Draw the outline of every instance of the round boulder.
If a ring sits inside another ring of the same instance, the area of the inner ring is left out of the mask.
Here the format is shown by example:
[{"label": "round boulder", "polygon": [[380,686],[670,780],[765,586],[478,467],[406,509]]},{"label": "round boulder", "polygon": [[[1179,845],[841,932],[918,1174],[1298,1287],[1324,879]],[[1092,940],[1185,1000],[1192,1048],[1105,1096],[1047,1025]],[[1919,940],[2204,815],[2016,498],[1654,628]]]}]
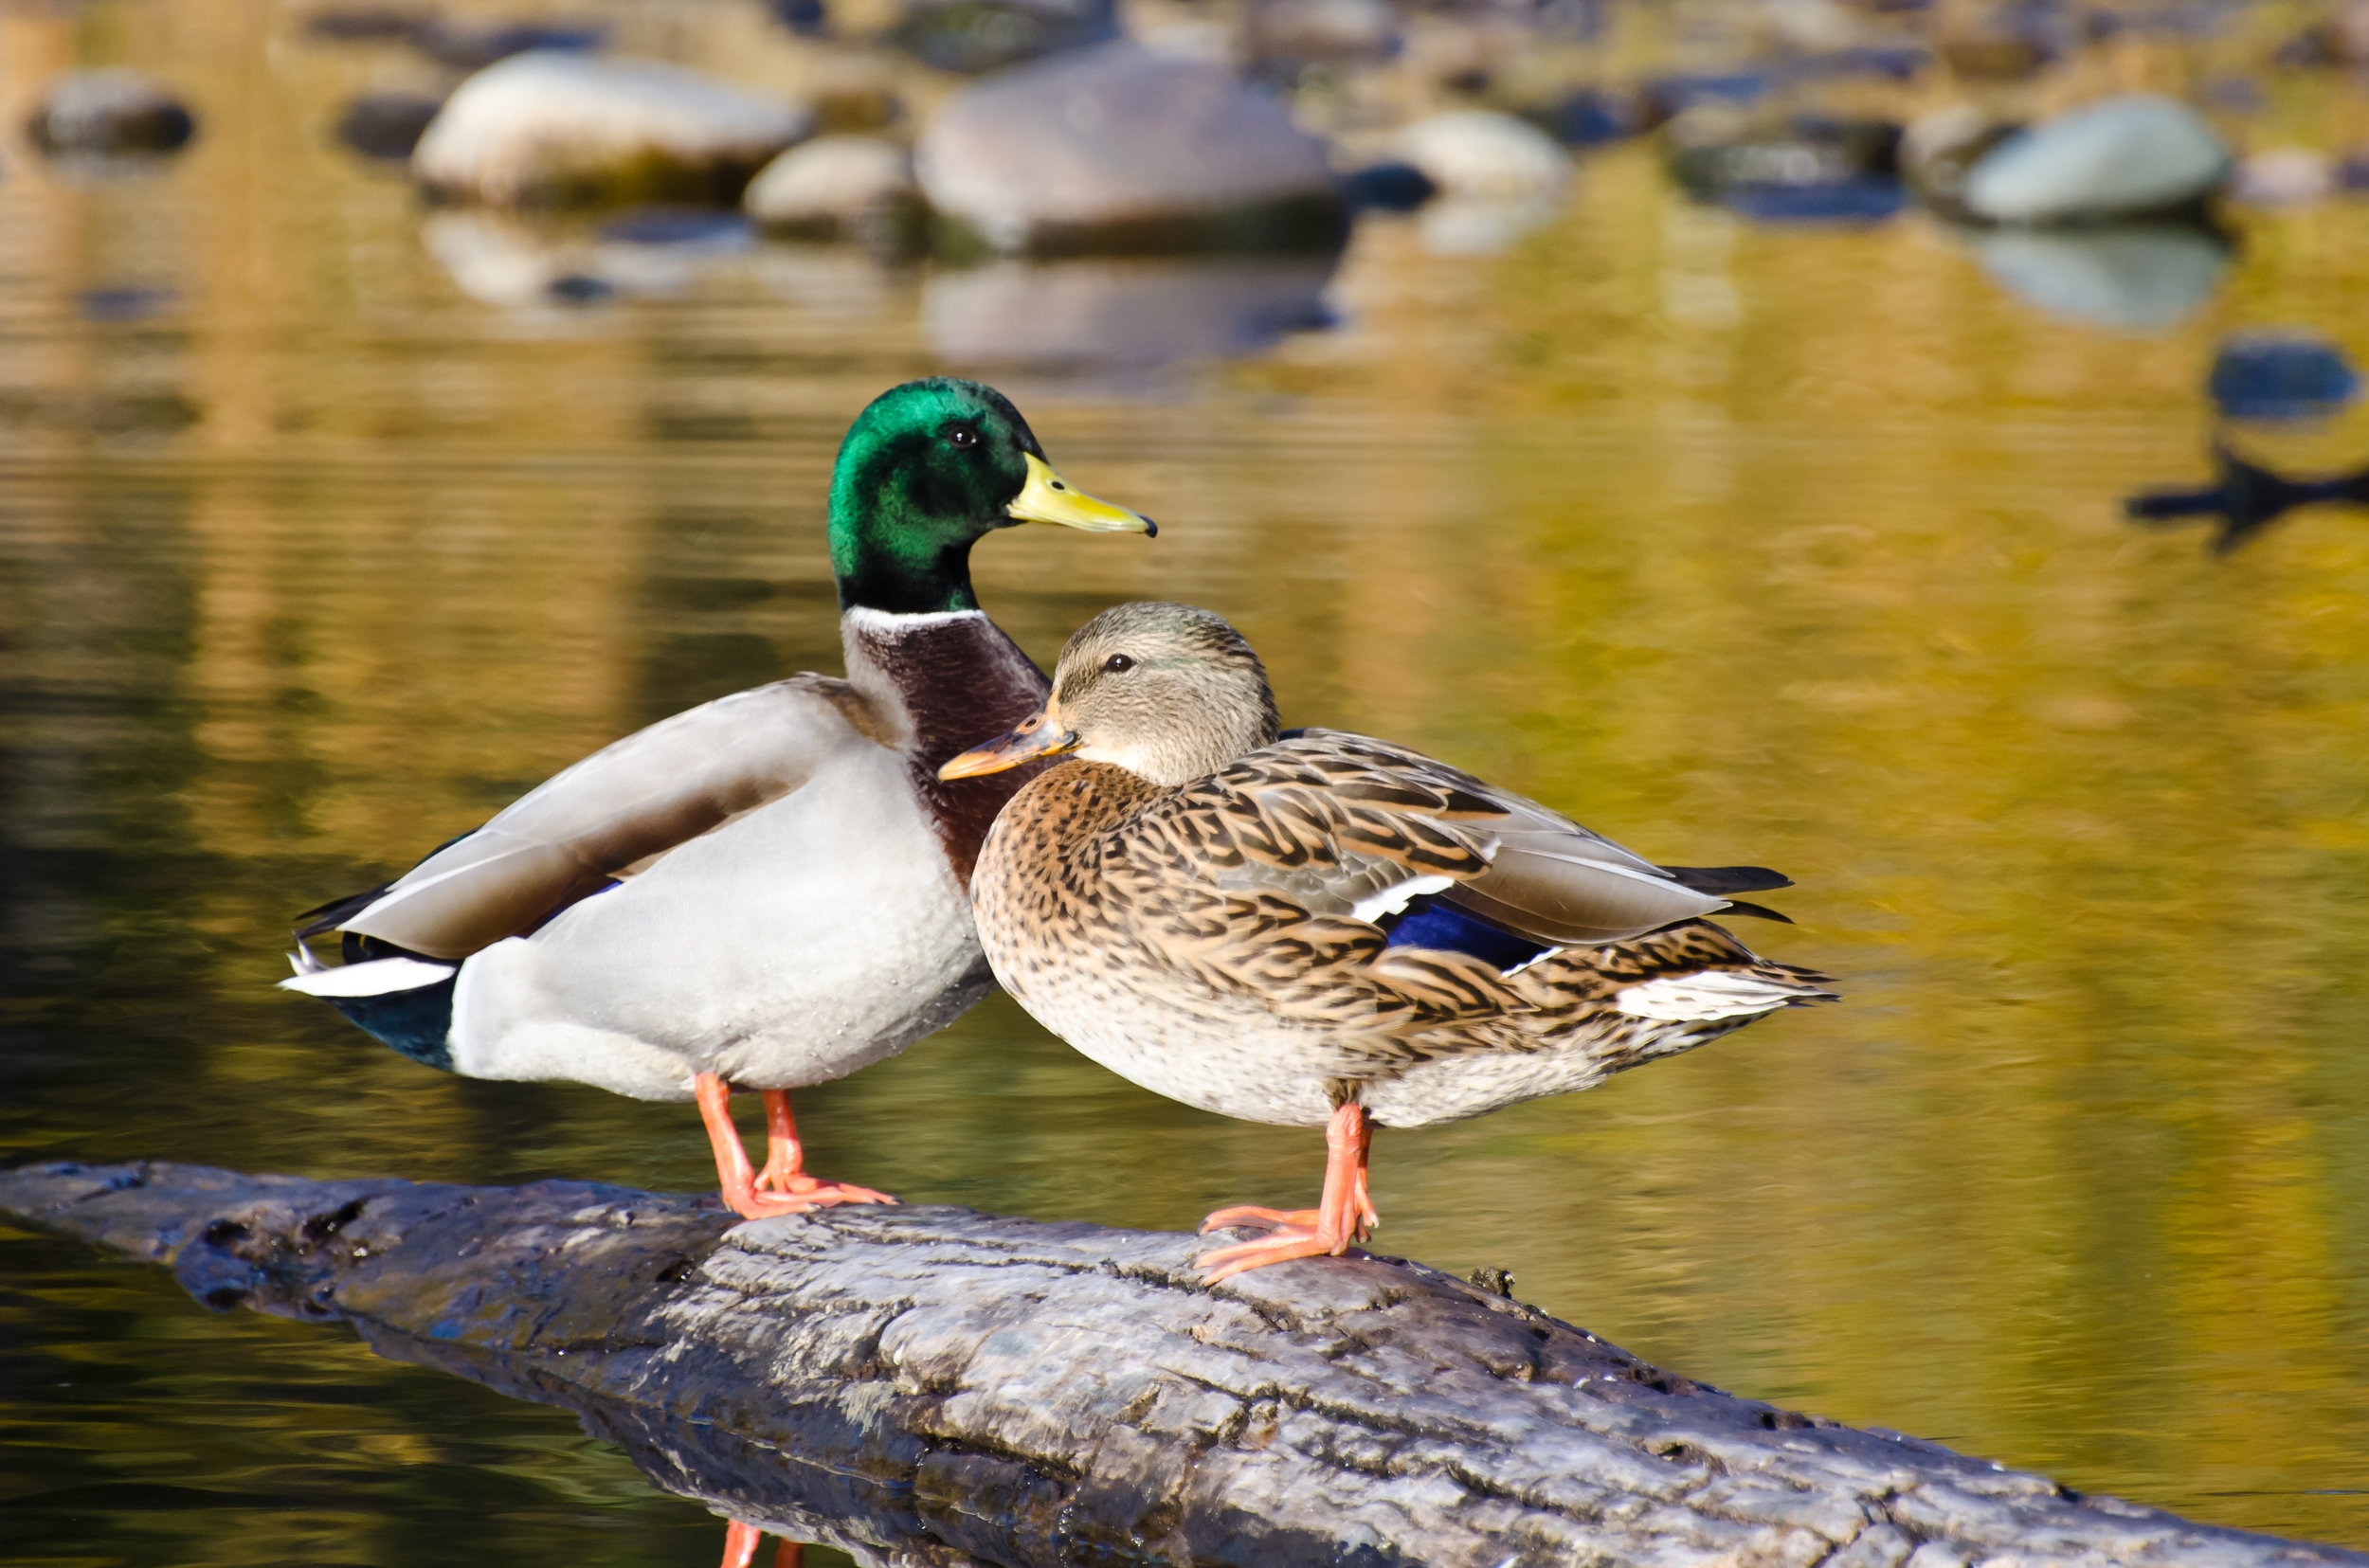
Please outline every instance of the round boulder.
[{"label": "round boulder", "polygon": [[650,61],[606,59],[568,52],[539,51],[514,56],[472,77],[454,92],[419,141],[412,161],[413,175],[439,199],[512,207],[580,206],[645,201],[733,202],[757,170],[811,131],[814,116],[805,106],[763,97],[692,69]]},{"label": "round boulder", "polygon": [[27,136],[37,148],[54,158],[83,158],[168,153],[183,148],[194,135],[195,123],[190,112],[155,82],[135,72],[118,68],[75,72],[53,82],[27,123]]},{"label": "round boulder", "polygon": [[1990,222],[2021,225],[2078,224],[2168,214],[2197,206],[2228,180],[2233,162],[2229,149],[2203,117],[2182,102],[2155,95],[2132,94],[2101,100],[2039,122],[2001,142],[1969,168],[1961,197],[1968,213]]},{"label": "round boulder", "polygon": [[1570,159],[1551,136],[1529,122],[1490,110],[1465,110],[1436,115],[1404,127],[1397,135],[1393,150],[1447,195],[1498,201],[1534,201],[1549,199],[1560,193],[1570,172]]},{"label": "round boulder", "polygon": [[1293,124],[1282,102],[1211,62],[1165,55],[1124,42],[1059,55],[985,77],[949,97],[922,129],[914,157],[920,187],[935,211],[992,251],[1040,254],[1330,248],[1346,233],[1346,211],[1322,144]]},{"label": "round boulder", "polygon": [[902,250],[916,237],[924,215],[907,153],[891,142],[861,135],[824,135],[786,152],[766,167],[750,185],[742,203],[751,221],[769,232],[805,239],[859,239],[881,247]]}]

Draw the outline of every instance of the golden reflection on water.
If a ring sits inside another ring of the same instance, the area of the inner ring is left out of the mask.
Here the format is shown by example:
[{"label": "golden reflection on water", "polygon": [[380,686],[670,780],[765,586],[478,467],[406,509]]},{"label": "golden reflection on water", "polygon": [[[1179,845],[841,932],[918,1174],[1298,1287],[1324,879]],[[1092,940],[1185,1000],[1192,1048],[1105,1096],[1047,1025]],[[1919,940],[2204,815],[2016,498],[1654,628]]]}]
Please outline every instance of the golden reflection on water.
[{"label": "golden reflection on water", "polygon": [[[1380,1245],[1452,1268],[1508,1267],[1524,1296],[1657,1361],[1743,1393],[1904,1431],[2203,1518],[2369,1546],[2369,530],[2356,514],[2307,510],[2227,561],[2121,520],[2123,496],[2203,474],[2210,346],[2233,326],[2308,322],[2369,354],[2369,207],[2251,220],[2222,290],[2178,331],[2133,336],[2055,318],[2001,289],[1960,243],[1916,218],[1860,232],[1757,229],[1683,204],[1635,148],[1589,161],[1566,216],[1498,260],[1427,256],[1411,222],[1367,223],[1333,283],[1342,326],[1200,369],[989,367],[1078,482],[1162,519],[1158,542],[1012,532],[980,548],[985,602],[1042,659],[1091,611],[1121,597],[1183,597],[1228,613],[1267,656],[1290,721],[1372,729],[1523,788],[1666,860],[1781,866],[1797,928],[1746,927],[1770,953],[1841,976],[1844,1005],[1780,1018],[1592,1093],[1379,1144]],[[0,16],[0,108],[80,52],[158,68],[201,98],[203,139],[164,176],[72,189],[11,152],[0,213],[0,566],[6,568],[12,906],[9,1152],[486,1181],[561,1175],[695,1189],[710,1176],[690,1113],[570,1088],[468,1084],[415,1067],[271,984],[290,911],[386,874],[617,733],[706,697],[838,657],[820,501],[835,438],[862,400],[967,343],[934,282],[775,246],[720,260],[667,297],[578,309],[479,304],[436,262],[407,190],[329,150],[322,128],[373,67],[301,43],[290,13],[163,5]],[[570,1487],[620,1508],[635,1483],[552,1417],[373,1361],[332,1331],[199,1316],[173,1293],[28,1241],[12,1323],[63,1360],[185,1369],[61,1430],[75,1397],[7,1409],[7,1440],[79,1452],[92,1473],[205,1475],[216,1426],[300,1430],[329,1448],[311,1505],[413,1531],[431,1487],[347,1499],[332,1480],[427,1462],[450,1494],[523,1511],[559,1541]],[[1319,1170],[1308,1135],[1204,1118],[1101,1074],[999,1000],[903,1058],[804,1098],[818,1166],[920,1200],[1173,1229],[1223,1201],[1303,1200]],[[2280,449],[2304,469],[2359,464],[2369,423],[2356,417]],[[297,1511],[287,1554],[392,1561]],[[87,321],[86,290],[172,290],[153,315]],[[502,1467],[532,1463],[538,1502],[503,1501]],[[473,1448],[460,1419],[513,1434]]]}]

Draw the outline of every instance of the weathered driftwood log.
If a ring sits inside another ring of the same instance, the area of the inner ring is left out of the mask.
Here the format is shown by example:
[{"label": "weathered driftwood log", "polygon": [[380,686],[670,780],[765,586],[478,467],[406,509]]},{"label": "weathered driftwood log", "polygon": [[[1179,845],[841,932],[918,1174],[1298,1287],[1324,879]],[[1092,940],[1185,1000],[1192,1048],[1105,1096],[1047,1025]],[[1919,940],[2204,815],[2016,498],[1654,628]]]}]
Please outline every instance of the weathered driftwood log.
[{"label": "weathered driftwood log", "polygon": [[854,1208],[738,1225],[709,1199],[556,1181],[506,1190],[375,1181],[317,1182],[167,1164],[35,1166],[0,1174],[0,1213],[169,1265],[202,1303],[353,1324],[376,1350],[574,1411],[668,1488],[790,1537],[842,1545],[866,1562],[1342,1564],[1488,1568],[1546,1563],[1870,1565],[2031,1562],[2237,1564],[2369,1562],[2356,1554],[2204,1526],[1961,1456],[1932,1444],[1795,1415],[1668,1375],[1535,1310],[1424,1268],[1374,1257],[1276,1265],[1208,1289],[1192,1267],[1197,1238],[996,1217],[948,1207]]}]

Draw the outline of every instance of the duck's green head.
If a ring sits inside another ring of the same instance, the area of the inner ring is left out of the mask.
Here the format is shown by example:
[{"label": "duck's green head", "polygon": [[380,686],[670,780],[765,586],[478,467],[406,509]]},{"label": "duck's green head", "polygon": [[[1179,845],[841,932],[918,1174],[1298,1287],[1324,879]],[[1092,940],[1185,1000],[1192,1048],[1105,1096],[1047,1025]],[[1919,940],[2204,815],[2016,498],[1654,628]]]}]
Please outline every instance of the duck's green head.
[{"label": "duck's green head", "polygon": [[977,609],[967,565],[971,544],[992,531],[1023,522],[1044,522],[1093,532],[1155,532],[1151,520],[1076,491],[1052,468],[1024,419],[1005,397],[985,385],[949,377],[904,383],[878,397],[861,412],[841,444],[830,496],[830,544],[842,608],[865,607],[899,614]]}]

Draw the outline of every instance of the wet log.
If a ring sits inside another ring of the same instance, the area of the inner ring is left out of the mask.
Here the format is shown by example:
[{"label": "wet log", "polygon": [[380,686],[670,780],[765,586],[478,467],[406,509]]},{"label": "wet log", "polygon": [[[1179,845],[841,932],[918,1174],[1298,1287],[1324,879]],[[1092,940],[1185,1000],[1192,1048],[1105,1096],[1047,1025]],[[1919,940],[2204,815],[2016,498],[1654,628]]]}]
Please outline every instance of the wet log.
[{"label": "wet log", "polygon": [[949,1207],[855,1208],[741,1224],[712,1199],[565,1181],[491,1189],[379,1180],[320,1181],[149,1163],[29,1166],[0,1174],[0,1214],[167,1265],[206,1306],[352,1324],[376,1350],[572,1411],[667,1488],[778,1533],[897,1564],[1408,1564],[1458,1568],[1583,1563],[1882,1568],[2017,1562],[2223,1565],[2369,1563],[2359,1554],[2205,1526],[1960,1455],[1927,1442],[1798,1415],[1668,1374],[1513,1300],[1418,1265],[1379,1257],[1305,1260],[1203,1286],[1193,1264],[1200,1238],[999,1217]]}]

